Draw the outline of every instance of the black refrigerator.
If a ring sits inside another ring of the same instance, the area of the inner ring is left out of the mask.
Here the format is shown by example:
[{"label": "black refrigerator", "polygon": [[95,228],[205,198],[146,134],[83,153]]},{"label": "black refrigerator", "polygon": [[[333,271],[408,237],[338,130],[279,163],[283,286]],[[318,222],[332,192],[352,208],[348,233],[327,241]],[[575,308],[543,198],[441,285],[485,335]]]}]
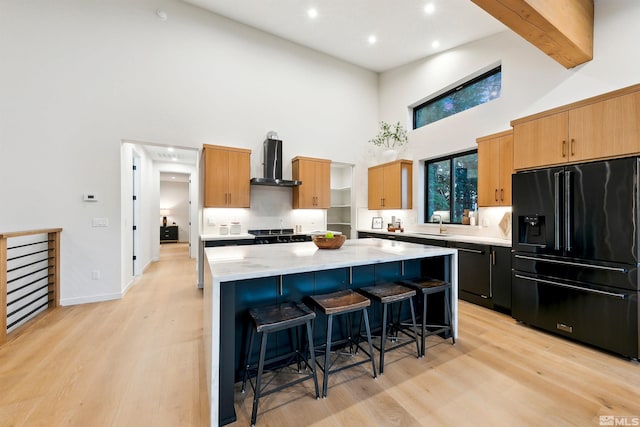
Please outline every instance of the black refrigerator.
[{"label": "black refrigerator", "polygon": [[551,168],[513,174],[513,211],[512,316],[519,321],[631,358],[638,358],[639,351],[638,274],[639,213],[638,190],[638,159],[634,157]]}]

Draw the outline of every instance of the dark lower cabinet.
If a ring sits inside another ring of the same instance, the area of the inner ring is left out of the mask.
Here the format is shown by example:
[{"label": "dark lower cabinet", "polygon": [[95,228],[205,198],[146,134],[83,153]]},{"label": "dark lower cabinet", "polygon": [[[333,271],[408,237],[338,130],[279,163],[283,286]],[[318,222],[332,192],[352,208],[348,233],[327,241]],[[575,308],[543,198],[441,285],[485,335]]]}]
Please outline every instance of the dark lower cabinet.
[{"label": "dark lower cabinet", "polygon": [[449,242],[449,246],[458,250],[458,280],[459,298],[470,302],[490,308],[493,308],[492,298],[491,277],[491,251],[489,245],[479,245],[461,242]]},{"label": "dark lower cabinet", "polygon": [[491,276],[492,298],[494,309],[505,312],[510,314],[511,310],[511,288],[512,284],[511,265],[511,248],[503,247],[491,246]]},{"label": "dark lower cabinet", "polygon": [[[446,246],[458,249],[459,293],[460,299],[510,314],[511,310],[511,283],[512,279],[511,270],[511,248],[445,240],[422,237],[408,236],[401,233],[393,234],[369,232],[358,232],[358,238],[381,238],[442,247]],[[430,272],[430,277],[445,280],[449,280],[444,275],[444,270],[441,264],[423,265],[422,270]],[[425,259],[422,263],[432,263],[431,259]]]}]

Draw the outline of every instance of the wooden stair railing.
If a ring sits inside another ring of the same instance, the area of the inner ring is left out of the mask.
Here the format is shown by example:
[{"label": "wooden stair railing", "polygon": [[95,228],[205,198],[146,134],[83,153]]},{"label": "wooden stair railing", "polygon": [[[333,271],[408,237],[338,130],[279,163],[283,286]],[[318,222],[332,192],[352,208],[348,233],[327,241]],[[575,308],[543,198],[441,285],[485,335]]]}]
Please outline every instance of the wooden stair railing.
[{"label": "wooden stair railing", "polygon": [[0,233],[0,346],[7,341],[8,331],[23,324],[35,317],[44,310],[58,306],[60,297],[60,236],[62,228],[47,229]]}]

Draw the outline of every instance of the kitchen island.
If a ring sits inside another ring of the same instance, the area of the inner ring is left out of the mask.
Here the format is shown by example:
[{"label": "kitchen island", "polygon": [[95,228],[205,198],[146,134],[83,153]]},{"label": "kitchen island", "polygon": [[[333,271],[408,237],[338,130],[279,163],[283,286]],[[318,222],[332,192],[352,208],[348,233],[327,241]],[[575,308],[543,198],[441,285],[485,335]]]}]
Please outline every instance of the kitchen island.
[{"label": "kitchen island", "polygon": [[[234,398],[234,383],[239,379],[246,338],[246,310],[250,307],[265,306],[287,301],[302,301],[307,296],[335,291],[341,289],[355,289],[386,281],[440,276],[452,284],[453,320],[453,333],[457,338],[457,253],[455,249],[376,239],[347,240],[339,250],[320,250],[311,242],[283,244],[205,248],[207,260],[204,270],[204,292],[203,331],[206,372],[210,403],[211,425],[223,425],[235,421]],[[276,340],[269,352],[276,354],[289,344]],[[377,317],[370,311],[373,328]],[[316,340],[322,328],[315,327]]]}]

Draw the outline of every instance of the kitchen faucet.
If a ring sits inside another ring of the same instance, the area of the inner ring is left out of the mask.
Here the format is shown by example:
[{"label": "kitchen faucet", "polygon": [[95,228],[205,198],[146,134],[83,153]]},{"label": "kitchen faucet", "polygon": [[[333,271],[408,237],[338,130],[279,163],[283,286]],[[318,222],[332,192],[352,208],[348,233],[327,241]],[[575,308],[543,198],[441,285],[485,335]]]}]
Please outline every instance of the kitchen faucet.
[{"label": "kitchen faucet", "polygon": [[436,214],[432,215],[432,220],[434,220],[436,216],[437,218],[438,216],[439,224],[439,233],[441,234],[445,234],[447,230],[447,228],[445,227],[443,227],[442,220],[442,215]]}]

